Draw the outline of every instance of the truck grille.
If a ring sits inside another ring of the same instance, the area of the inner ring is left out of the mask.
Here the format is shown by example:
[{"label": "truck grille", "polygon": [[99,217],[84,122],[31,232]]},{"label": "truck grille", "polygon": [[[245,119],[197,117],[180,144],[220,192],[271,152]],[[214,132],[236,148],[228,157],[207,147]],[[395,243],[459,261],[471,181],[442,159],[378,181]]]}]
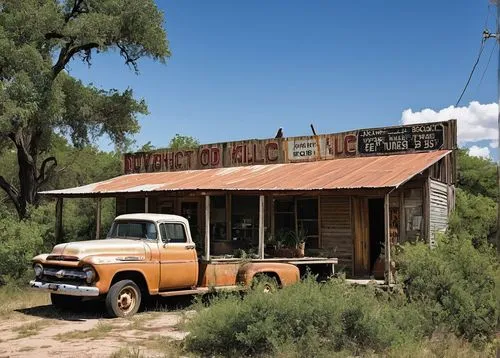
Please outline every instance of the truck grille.
[{"label": "truck grille", "polygon": [[53,267],[44,267],[42,279],[44,281],[70,284],[81,285],[85,284],[86,275],[81,268]]}]

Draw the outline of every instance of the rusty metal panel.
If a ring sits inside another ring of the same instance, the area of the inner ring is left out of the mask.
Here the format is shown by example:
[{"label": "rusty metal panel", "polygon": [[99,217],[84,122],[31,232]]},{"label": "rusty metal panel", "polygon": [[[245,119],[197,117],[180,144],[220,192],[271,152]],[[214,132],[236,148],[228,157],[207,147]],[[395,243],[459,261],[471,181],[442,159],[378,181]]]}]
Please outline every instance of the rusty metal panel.
[{"label": "rusty metal panel", "polygon": [[42,192],[42,194],[57,196],[83,196],[95,194],[138,193],[144,192],[214,190],[231,191],[294,191],[373,188],[397,187],[435,163],[451,152],[444,150],[430,152],[384,156],[357,157],[334,160],[268,165],[258,165],[200,170],[132,174],[120,176],[112,179],[80,187]]}]

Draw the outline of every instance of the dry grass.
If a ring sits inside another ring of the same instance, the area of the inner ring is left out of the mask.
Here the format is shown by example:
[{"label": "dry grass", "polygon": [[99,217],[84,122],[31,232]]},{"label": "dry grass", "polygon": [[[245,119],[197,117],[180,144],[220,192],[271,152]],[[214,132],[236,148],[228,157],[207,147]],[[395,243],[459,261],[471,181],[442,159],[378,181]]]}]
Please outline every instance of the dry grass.
[{"label": "dry grass", "polygon": [[23,338],[34,335],[38,334],[41,329],[45,326],[46,326],[49,321],[45,320],[39,320],[31,322],[30,322],[15,328],[12,330],[18,333],[17,339]]},{"label": "dry grass", "polygon": [[89,330],[77,330],[64,333],[56,335],[54,338],[63,342],[73,340],[92,339],[96,339],[103,338],[113,329],[112,325],[107,323],[99,322],[95,327]]},{"label": "dry grass", "polygon": [[3,302],[0,306],[0,317],[5,318],[15,313],[16,310],[29,308],[38,306],[42,306],[50,304],[49,294],[33,291],[27,288],[21,288],[12,286],[0,287],[0,302]]}]

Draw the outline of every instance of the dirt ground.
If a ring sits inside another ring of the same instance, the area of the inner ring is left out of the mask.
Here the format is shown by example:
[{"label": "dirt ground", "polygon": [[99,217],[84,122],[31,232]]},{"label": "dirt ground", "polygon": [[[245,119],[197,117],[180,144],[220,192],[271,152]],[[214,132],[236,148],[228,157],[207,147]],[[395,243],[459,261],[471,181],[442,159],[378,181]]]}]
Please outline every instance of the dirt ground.
[{"label": "dirt ground", "polygon": [[58,311],[48,304],[48,296],[41,303],[35,301],[33,305],[8,311],[4,310],[0,316],[0,358],[9,357],[69,357],[73,358],[86,357],[177,357],[179,353],[179,343],[187,334],[182,328],[184,322],[193,312],[187,309],[189,299],[179,303],[179,298],[175,301],[156,301],[148,306],[145,311],[127,319],[111,319],[104,317],[104,304],[97,302],[87,302],[75,312]]}]

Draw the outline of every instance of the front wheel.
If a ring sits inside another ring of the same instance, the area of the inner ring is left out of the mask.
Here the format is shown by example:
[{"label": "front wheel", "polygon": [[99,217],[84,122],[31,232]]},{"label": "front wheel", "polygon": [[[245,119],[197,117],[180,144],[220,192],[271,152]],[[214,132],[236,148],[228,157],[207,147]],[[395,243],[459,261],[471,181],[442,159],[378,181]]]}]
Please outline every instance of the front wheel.
[{"label": "front wheel", "polygon": [[79,307],[80,303],[82,302],[82,298],[77,296],[62,295],[60,294],[51,293],[50,295],[52,304],[54,306],[57,308],[65,310],[75,309]]},{"label": "front wheel", "polygon": [[108,314],[112,317],[128,317],[134,315],[139,309],[141,302],[141,292],[136,283],[130,280],[121,280],[112,285],[106,297],[106,307]]}]

